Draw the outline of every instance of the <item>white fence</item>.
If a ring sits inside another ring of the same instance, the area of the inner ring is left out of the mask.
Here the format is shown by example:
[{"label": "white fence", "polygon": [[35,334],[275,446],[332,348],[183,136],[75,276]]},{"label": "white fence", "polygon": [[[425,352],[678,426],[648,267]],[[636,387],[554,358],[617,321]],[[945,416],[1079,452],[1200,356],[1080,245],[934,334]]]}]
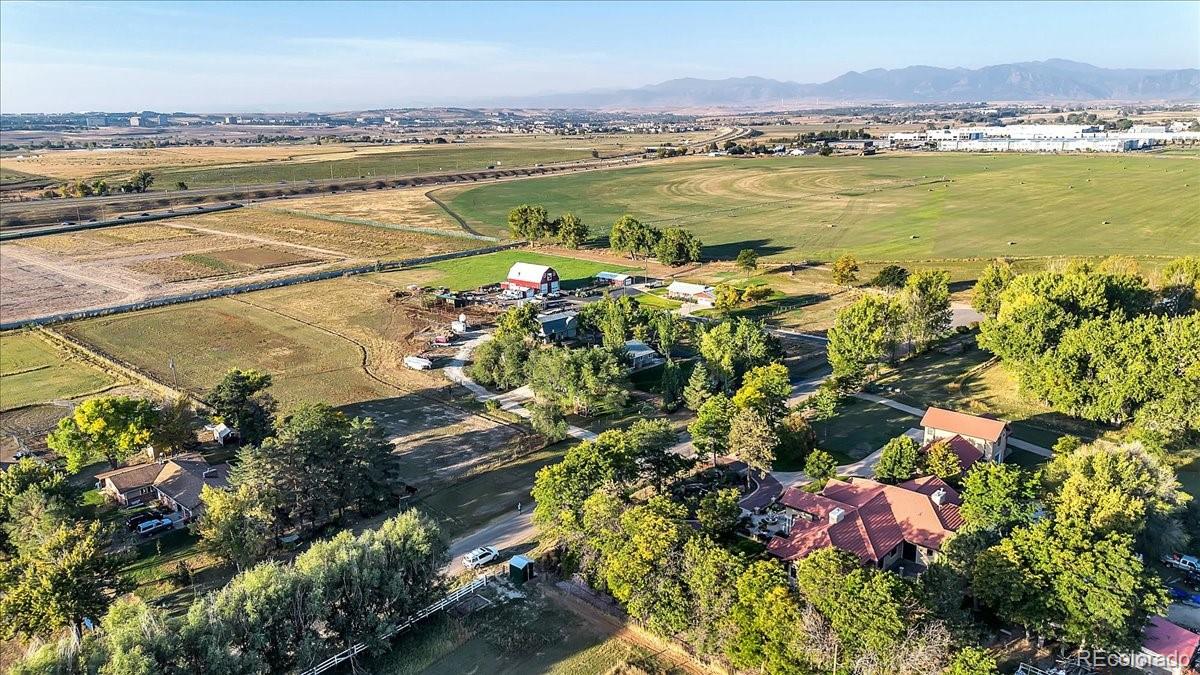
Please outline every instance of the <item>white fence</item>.
[{"label": "white fence", "polygon": [[[422,609],[385,633],[382,637],[386,640],[391,638],[422,620],[453,605],[487,585],[500,573],[486,574],[455,590],[436,602]],[[359,643],[304,671],[299,675],[319,675],[351,659],[369,648],[366,643]]]}]

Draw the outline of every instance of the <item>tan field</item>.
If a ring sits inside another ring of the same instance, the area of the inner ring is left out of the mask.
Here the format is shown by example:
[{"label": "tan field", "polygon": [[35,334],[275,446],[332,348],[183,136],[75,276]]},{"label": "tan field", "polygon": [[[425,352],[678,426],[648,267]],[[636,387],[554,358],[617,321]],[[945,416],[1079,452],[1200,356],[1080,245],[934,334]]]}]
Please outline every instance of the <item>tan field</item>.
[{"label": "tan field", "polygon": [[428,230],[458,234],[464,231],[441,208],[426,196],[427,188],[373,191],[288,200],[286,204],[288,210],[314,215],[321,215],[421,230]]},{"label": "tan field", "polygon": [[0,167],[25,173],[66,180],[72,180],[112,174],[124,174],[144,169],[149,170],[170,167],[215,167],[224,165],[293,160],[331,155],[345,158],[353,155],[358,149],[351,145],[306,145],[257,146],[245,147],[195,147],[131,149],[67,150],[41,152],[23,158],[9,157],[0,158]]},{"label": "tan field", "polygon": [[0,298],[0,316],[5,322],[26,320],[49,314],[126,303],[341,266],[362,265],[378,260],[406,259],[478,247],[487,243],[473,239],[408,230],[395,226],[340,222],[260,207],[247,208],[162,221],[149,225],[134,225],[44,236],[0,245],[0,270],[5,291]]}]

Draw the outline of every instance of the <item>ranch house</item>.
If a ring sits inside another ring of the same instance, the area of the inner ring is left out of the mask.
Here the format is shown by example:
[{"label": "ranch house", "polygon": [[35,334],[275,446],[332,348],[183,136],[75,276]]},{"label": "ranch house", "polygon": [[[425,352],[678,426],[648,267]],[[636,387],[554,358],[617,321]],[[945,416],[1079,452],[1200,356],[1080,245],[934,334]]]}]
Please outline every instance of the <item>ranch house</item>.
[{"label": "ranch house", "polygon": [[677,281],[673,281],[667,288],[667,294],[668,298],[696,304],[706,307],[712,307],[715,303],[715,293],[712,287],[700,284],[696,284]]},{"label": "ranch house", "polygon": [[560,282],[558,274],[552,267],[519,262],[513,264],[509,271],[504,287],[508,289],[518,289],[531,290],[536,293],[549,293],[558,291],[560,287]]},{"label": "ranch house", "polygon": [[925,449],[939,441],[947,441],[958,456],[964,470],[976,461],[983,459],[988,461],[1003,462],[1007,456],[1007,442],[1010,431],[1008,423],[1000,420],[977,416],[934,407],[929,407],[922,419],[921,424],[924,429],[924,436],[923,440]]},{"label": "ranch house", "polygon": [[889,485],[862,478],[851,478],[847,481],[832,479],[816,495],[794,487],[784,491],[780,498],[786,534],[773,537],[768,544],[768,552],[788,564],[820,549],[835,547],[856,555],[864,565],[918,573],[938,558],[943,545],[964,523],[958,509],[962,501],[955,489],[937,477],[927,476],[896,485]]},{"label": "ranch house", "polygon": [[200,497],[201,491],[204,486],[220,489],[228,488],[229,464],[210,465],[200,455],[188,454],[156,462],[133,465],[98,474],[97,487],[101,492],[123,506],[133,506],[156,500],[175,515],[171,519],[188,523],[199,514],[203,507]]}]

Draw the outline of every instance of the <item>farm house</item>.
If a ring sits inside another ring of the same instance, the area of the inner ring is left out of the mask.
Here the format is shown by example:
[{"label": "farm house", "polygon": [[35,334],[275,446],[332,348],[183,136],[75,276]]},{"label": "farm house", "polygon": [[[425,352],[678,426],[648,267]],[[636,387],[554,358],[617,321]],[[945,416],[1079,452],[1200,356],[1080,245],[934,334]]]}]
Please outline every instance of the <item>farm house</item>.
[{"label": "farm house", "polygon": [[694,303],[707,307],[712,307],[715,303],[715,293],[712,287],[704,285],[677,281],[673,281],[667,288],[667,294],[668,298]]},{"label": "farm house", "polygon": [[508,289],[527,289],[539,293],[548,293],[558,291],[560,287],[558,274],[552,267],[520,262],[513,264],[509,271],[504,286]]}]

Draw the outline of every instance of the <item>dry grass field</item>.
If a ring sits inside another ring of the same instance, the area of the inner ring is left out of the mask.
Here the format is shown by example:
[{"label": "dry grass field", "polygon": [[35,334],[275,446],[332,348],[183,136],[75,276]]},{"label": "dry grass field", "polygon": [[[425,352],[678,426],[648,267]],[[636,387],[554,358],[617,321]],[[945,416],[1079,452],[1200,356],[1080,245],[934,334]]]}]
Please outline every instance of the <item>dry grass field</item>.
[{"label": "dry grass field", "polygon": [[489,166],[520,166],[591,158],[593,149],[603,157],[640,151],[646,147],[665,144],[682,145],[718,135],[720,131],[671,134],[595,134],[583,136],[490,134],[465,136],[462,143],[369,145],[354,143],[299,144],[225,147],[219,145],[137,149],[131,148],[39,151],[0,158],[0,175],[6,183],[41,177],[64,181],[101,178],[121,180],[141,169],[157,174],[154,189],[175,189],[175,183],[182,180],[192,186],[262,183],[278,181],[392,175],[419,172],[480,169]]},{"label": "dry grass field", "polygon": [[447,231],[405,229],[400,225],[345,222],[256,206],[216,213],[160,221],[150,225],[133,225],[52,235],[0,244],[0,272],[6,288],[0,300],[0,316],[5,321],[16,321],[51,314],[206,289],[256,279],[318,269],[334,265],[366,264],[377,260],[406,259],[479,247],[486,243]]},{"label": "dry grass field", "polygon": [[354,156],[355,146],[305,144],[293,145],[234,147],[206,146],[171,148],[72,150],[44,151],[26,155],[22,158],[12,157],[0,158],[0,164],[4,169],[64,180],[70,180],[130,174],[139,170],[192,167],[213,167],[265,162],[300,161],[326,156]]},{"label": "dry grass field", "polygon": [[415,315],[409,306],[392,301],[392,288],[363,275],[70,323],[62,331],[104,354],[129,363],[159,381],[203,396],[229,368],[253,368],[273,375],[272,391],[284,411],[301,402],[323,402],[345,407],[347,414],[375,417],[396,445],[407,479],[418,484],[447,481],[481,469],[508,456],[518,430],[446,400],[446,381],[438,374],[404,369],[401,359],[409,354],[448,355],[447,349],[429,350],[430,320]]},{"label": "dry grass field", "polygon": [[[362,259],[405,259],[478,247],[480,242],[464,237],[434,235],[360,223],[342,222],[304,215],[295,211],[263,206],[256,206],[237,210],[190,217],[180,224],[195,230],[224,233],[245,238],[287,244],[318,253]],[[357,195],[338,195],[333,198],[357,197]],[[298,205],[302,200],[296,200],[288,205]]]},{"label": "dry grass field", "polygon": [[345,219],[387,227],[396,227],[420,231],[439,232],[453,235],[461,234],[465,231],[436,204],[426,196],[427,188],[381,190],[287,200],[285,210],[318,216]]}]

